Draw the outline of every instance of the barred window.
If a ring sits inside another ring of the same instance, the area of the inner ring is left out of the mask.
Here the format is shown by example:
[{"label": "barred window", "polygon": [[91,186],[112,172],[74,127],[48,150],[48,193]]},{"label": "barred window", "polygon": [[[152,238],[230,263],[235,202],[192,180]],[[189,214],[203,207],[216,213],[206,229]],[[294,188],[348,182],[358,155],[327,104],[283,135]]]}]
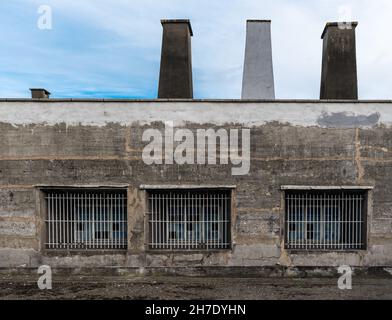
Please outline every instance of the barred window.
[{"label": "barred window", "polygon": [[286,208],[285,226],[286,248],[291,249],[328,250],[361,250],[365,248],[366,242],[366,226],[365,194],[363,190],[355,191],[319,191],[294,191],[286,192],[285,198]]},{"label": "barred window", "polygon": [[46,215],[46,248],[51,249],[127,249],[127,198],[125,190],[108,191],[102,190],[50,190],[45,193]]},{"label": "barred window", "polygon": [[231,191],[213,190],[208,190],[204,191],[200,190],[156,190],[148,193],[149,240],[149,245],[150,249],[174,250],[213,250],[226,249],[230,248]]}]

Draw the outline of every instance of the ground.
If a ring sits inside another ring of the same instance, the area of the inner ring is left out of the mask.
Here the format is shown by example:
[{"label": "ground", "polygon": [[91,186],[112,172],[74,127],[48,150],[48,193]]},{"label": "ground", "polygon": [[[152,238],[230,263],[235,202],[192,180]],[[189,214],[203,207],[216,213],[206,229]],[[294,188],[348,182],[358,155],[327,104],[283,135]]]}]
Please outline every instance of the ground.
[{"label": "ground", "polygon": [[39,290],[36,282],[38,278],[34,279],[31,275],[25,276],[0,275],[0,299],[157,299],[161,300],[170,299],[253,299],[259,300],[272,299],[392,299],[392,277],[368,277],[352,278],[352,290],[338,290],[337,279],[333,278],[224,278],[160,276],[134,276],[130,277],[116,276],[105,277],[81,276],[57,276],[53,278],[52,290]]}]

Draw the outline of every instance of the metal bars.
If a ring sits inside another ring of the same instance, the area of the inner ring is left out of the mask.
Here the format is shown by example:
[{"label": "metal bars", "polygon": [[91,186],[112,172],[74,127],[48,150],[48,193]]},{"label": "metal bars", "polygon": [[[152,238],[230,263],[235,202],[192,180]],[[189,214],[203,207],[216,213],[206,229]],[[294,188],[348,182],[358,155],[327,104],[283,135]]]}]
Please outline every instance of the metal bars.
[{"label": "metal bars", "polygon": [[286,209],[285,226],[286,248],[290,249],[311,250],[361,250],[365,248],[366,241],[365,232],[365,193],[361,191],[292,191],[286,192],[285,199]]},{"label": "metal bars", "polygon": [[122,250],[127,248],[127,199],[126,192],[122,191],[112,191],[90,190],[86,191],[64,190],[54,190],[45,192],[45,198],[47,211],[46,220],[46,249],[82,249],[99,250],[101,249]]},{"label": "metal bars", "polygon": [[231,191],[211,190],[202,191],[200,190],[155,190],[148,193],[149,245],[150,249],[167,250],[217,250],[230,248],[230,241]]}]

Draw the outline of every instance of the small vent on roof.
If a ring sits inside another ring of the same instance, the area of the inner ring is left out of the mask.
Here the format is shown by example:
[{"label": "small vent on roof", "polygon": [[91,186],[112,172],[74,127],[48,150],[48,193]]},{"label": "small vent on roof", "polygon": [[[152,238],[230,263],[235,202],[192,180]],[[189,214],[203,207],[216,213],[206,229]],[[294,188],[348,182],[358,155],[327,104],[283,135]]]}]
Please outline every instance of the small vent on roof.
[{"label": "small vent on roof", "polygon": [[49,99],[49,97],[51,93],[45,89],[41,88],[32,88],[31,90],[30,88],[31,94],[31,98],[34,99]]}]

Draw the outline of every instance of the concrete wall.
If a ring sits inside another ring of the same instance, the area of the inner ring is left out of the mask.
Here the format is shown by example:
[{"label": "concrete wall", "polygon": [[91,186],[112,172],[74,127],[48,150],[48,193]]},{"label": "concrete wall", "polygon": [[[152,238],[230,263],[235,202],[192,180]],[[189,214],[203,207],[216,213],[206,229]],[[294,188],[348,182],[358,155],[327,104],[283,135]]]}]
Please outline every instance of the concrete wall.
[{"label": "concrete wall", "polygon": [[[282,265],[303,266],[334,266],[344,264],[363,266],[392,265],[392,102],[341,102],[295,101],[259,102],[243,101],[62,101],[15,101],[1,100],[0,105],[0,230],[0,267],[35,266],[44,263],[59,267],[118,266],[246,266]],[[235,185],[232,250],[210,253],[153,253],[146,251],[144,227],[145,191],[139,187],[144,184],[155,185]],[[40,186],[97,186],[125,186],[128,190],[128,219],[129,247],[127,252],[117,254],[97,252],[56,253],[42,250],[43,214],[40,209]],[[282,230],[284,212],[281,185],[358,186],[374,186],[369,192],[368,229],[368,249],[360,252],[289,252],[284,250]],[[232,165],[145,165],[140,156],[145,143],[141,138],[146,128],[163,128],[165,121],[174,121],[175,126],[195,130],[199,128],[251,128],[251,158],[249,175],[233,176],[231,172]]]}]

